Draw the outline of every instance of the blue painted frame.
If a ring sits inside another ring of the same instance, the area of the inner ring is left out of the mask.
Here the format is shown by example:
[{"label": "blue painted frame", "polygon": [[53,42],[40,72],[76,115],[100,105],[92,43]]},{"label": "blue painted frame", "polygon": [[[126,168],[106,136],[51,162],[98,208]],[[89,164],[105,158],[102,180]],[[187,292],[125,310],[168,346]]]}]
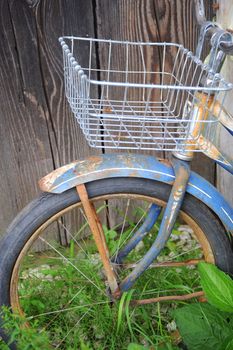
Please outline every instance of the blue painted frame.
[{"label": "blue painted frame", "polygon": [[[106,154],[98,156],[90,157],[84,160],[77,161],[69,164],[54,171],[43,178],[39,182],[40,187],[43,191],[57,193],[61,193],[80,184],[105,178],[124,177],[137,177],[155,180],[172,185],[174,181],[175,177],[174,171],[171,165],[167,161],[159,160],[152,156],[137,154]],[[233,209],[213,185],[194,172],[191,172],[186,192],[197,198],[213,210],[220,219],[228,231],[233,232]]]}]

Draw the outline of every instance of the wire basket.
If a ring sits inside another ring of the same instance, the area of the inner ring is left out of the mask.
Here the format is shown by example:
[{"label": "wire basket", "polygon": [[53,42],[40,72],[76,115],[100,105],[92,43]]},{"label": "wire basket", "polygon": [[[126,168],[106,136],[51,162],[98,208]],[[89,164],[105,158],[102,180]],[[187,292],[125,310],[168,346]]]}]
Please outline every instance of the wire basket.
[{"label": "wire basket", "polygon": [[[90,146],[100,148],[155,150],[167,151],[174,150],[181,151],[188,145],[194,145],[202,132],[209,139],[214,138],[218,119],[212,115],[210,100],[216,99],[220,101],[219,116],[226,93],[231,89],[231,85],[224,81],[219,74],[214,74],[211,69],[181,45],[170,43],[148,43],[106,40],[77,37],[63,37],[59,39],[63,49],[65,86],[66,96],[73,112]],[[198,122],[198,132],[193,133],[195,118],[194,111],[198,105],[202,107],[203,117]]]}]

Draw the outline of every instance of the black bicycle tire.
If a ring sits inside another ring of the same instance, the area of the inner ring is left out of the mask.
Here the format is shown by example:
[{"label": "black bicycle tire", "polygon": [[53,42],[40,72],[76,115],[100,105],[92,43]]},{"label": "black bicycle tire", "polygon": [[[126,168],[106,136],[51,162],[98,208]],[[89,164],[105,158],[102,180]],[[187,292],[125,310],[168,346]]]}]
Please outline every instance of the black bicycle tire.
[{"label": "black bicycle tire", "polygon": [[[30,237],[39,227],[51,217],[66,208],[78,202],[79,198],[75,187],[61,194],[43,193],[22,210],[9,227],[5,235],[0,244],[0,306],[5,305],[10,306],[10,285],[12,270],[19,254]],[[181,210],[190,216],[198,225],[204,233],[210,245],[213,252],[216,265],[222,270],[233,275],[233,252],[227,235],[225,229],[220,221],[216,216],[205,204],[189,194],[186,194]],[[92,182],[85,184],[90,198],[106,195],[129,193],[148,196],[153,198],[157,198],[166,202],[170,194],[171,186],[157,181],[139,178],[116,178],[112,179],[105,179]],[[7,339],[3,331],[0,331],[1,338]],[[16,349],[14,344],[11,348]]]}]

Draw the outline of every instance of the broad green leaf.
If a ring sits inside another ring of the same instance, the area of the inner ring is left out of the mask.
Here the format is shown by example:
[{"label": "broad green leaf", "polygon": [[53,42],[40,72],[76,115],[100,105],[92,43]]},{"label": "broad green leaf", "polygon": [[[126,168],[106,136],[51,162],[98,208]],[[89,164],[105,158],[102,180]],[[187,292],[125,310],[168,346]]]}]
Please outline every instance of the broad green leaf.
[{"label": "broad green leaf", "polygon": [[173,314],[178,327],[179,331],[184,342],[187,346],[189,350],[219,350],[224,341],[230,336],[232,335],[233,323],[233,319],[230,313],[221,312],[211,305],[207,304],[192,304],[179,309],[175,310]]},{"label": "broad green leaf", "polygon": [[233,312],[233,280],[227,275],[223,272],[219,270],[216,266],[211,264],[202,262],[198,264],[198,269],[200,274],[202,287],[209,303],[221,310],[229,312]]},{"label": "broad green leaf", "polygon": [[225,340],[219,350],[232,350],[233,348],[233,333],[232,335],[225,339]]}]

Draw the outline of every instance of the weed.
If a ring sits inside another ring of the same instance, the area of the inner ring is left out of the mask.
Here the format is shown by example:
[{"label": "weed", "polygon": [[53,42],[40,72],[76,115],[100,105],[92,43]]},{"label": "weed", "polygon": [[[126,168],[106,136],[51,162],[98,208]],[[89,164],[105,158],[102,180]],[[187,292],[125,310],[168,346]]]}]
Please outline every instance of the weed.
[{"label": "weed", "polygon": [[[99,256],[92,238],[88,236],[77,245],[77,235],[73,234],[68,247],[57,247],[56,242],[51,243],[55,250],[48,250],[41,253],[31,252],[24,261],[20,273],[20,284],[19,293],[21,306],[25,314],[24,319],[4,309],[6,330],[14,330],[11,334],[11,340],[17,340],[20,350],[37,349],[47,349],[49,343],[56,348],[67,350],[91,350],[98,349],[102,350],[129,349],[162,349],[173,350],[171,333],[167,330],[167,324],[173,321],[169,311],[177,308],[181,303],[151,304],[137,307],[130,304],[132,300],[172,294],[176,291],[180,294],[196,291],[200,288],[197,270],[184,267],[170,269],[166,268],[148,269],[136,283],[134,289],[122,295],[121,299],[113,302],[106,295],[107,288]],[[159,263],[172,260],[177,261],[186,260],[200,257],[200,249],[188,234],[188,239],[179,239],[182,234],[177,224],[173,231],[172,237],[160,257]],[[117,225],[110,229],[103,227],[110,255],[114,256],[136,228],[133,220],[129,217],[123,230]],[[124,263],[131,264],[141,259],[153,242],[158,232],[159,221],[144,240],[142,244],[131,252]],[[124,268],[116,268],[116,273],[121,279],[130,272],[128,267]],[[141,216],[144,211],[140,208],[136,208],[133,216]],[[30,322],[30,328],[24,327],[25,322]],[[59,248],[59,254],[54,254]]]}]

